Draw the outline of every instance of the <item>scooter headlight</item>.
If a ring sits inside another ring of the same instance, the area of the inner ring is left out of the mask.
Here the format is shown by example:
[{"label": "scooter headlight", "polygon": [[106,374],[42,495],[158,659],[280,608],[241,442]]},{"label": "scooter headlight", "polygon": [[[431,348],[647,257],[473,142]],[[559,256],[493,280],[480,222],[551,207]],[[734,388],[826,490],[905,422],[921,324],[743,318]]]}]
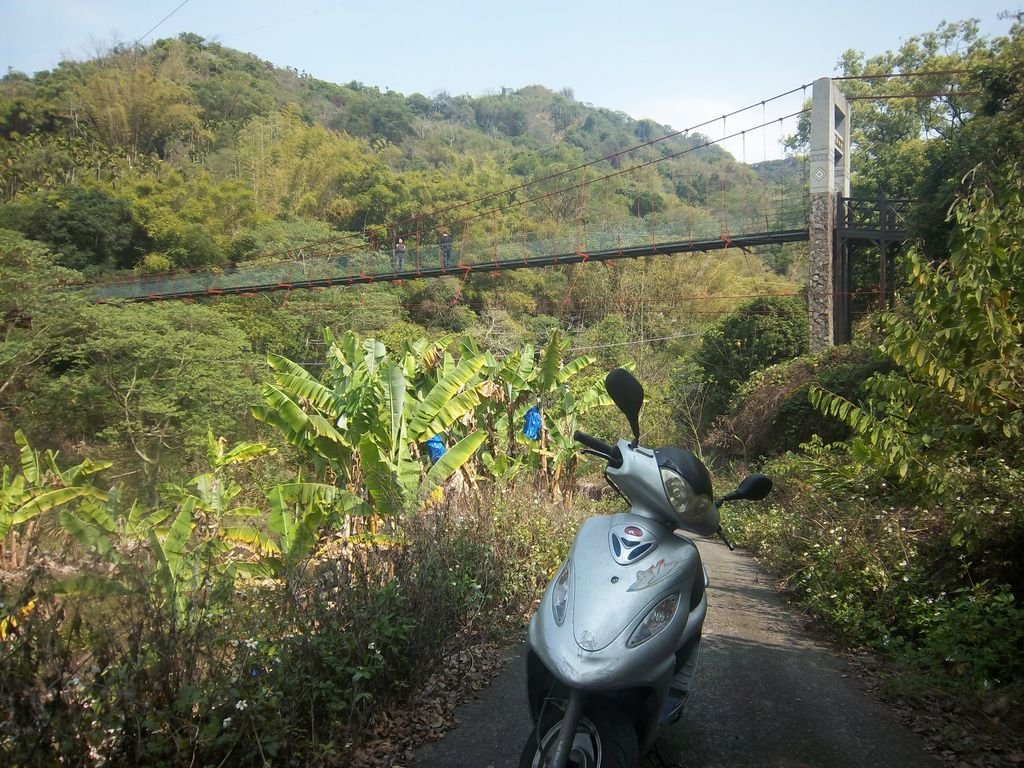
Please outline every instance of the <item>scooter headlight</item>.
[{"label": "scooter headlight", "polygon": [[627,643],[627,647],[636,647],[657,635],[672,621],[679,604],[679,594],[677,593],[660,600],[651,610],[632,634]]},{"label": "scooter headlight", "polygon": [[552,590],[552,610],[557,625],[561,626],[564,621],[566,613],[568,601],[570,584],[570,568],[568,560],[563,566],[562,570],[556,578]]},{"label": "scooter headlight", "polygon": [[686,522],[699,524],[704,520],[711,505],[710,497],[695,492],[691,484],[681,475],[673,469],[661,466],[660,470],[667,498],[676,514]]}]

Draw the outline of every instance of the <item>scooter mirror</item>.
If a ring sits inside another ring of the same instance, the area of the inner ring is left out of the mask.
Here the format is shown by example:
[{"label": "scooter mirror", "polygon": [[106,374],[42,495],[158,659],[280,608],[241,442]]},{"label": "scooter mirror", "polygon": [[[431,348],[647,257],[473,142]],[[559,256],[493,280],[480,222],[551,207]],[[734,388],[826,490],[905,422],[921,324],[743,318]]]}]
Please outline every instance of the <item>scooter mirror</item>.
[{"label": "scooter mirror", "polygon": [[639,424],[639,414],[644,401],[644,391],[642,385],[630,372],[623,368],[615,368],[607,376],[605,382],[606,390],[622,413],[626,416],[631,428],[635,440],[639,440],[640,433]]},{"label": "scooter mirror", "polygon": [[764,499],[772,489],[773,484],[770,478],[760,473],[755,473],[746,477],[735,490],[727,494],[717,502],[718,504],[738,500],[752,500],[756,501]]},{"label": "scooter mirror", "polygon": [[748,476],[741,482],[736,491],[740,494],[739,498],[756,501],[764,499],[769,493],[773,486],[772,480],[764,474],[756,473]]}]

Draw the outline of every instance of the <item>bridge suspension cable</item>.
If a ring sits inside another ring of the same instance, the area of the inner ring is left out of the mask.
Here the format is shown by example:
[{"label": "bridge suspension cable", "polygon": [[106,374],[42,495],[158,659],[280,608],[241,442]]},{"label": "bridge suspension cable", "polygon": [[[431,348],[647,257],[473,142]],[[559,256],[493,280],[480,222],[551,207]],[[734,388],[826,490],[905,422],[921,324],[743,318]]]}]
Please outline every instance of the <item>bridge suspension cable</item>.
[{"label": "bridge suspension cable", "polygon": [[[608,162],[633,152],[650,147],[670,139],[680,137],[724,119],[735,116],[806,89],[811,84],[805,84],[747,106],[683,129],[676,130],[659,137],[618,151],[594,160],[588,161],[566,169],[470,200],[422,214],[423,217],[434,217],[497,197],[510,194],[532,186],[564,176],[604,162]],[[415,217],[396,223],[399,224],[414,221]],[[756,126],[748,130],[757,130]],[[774,120],[768,124],[774,124]]]},{"label": "bridge suspension cable", "polygon": [[669,160],[677,158],[689,153],[741,136],[746,132],[760,129],[774,124],[779,121],[787,120],[809,111],[808,109],[802,109],[782,117],[713,140],[709,139],[700,144],[627,167],[610,172],[593,179],[589,179],[560,189],[549,192],[521,201],[516,201],[505,206],[499,206],[463,219],[456,223],[462,223],[470,221],[489,215],[505,211],[582,188]]},{"label": "bridge suspension cable", "polygon": [[[687,135],[692,132],[757,108],[762,107],[762,124],[745,129],[749,132],[778,123],[807,111],[802,110],[786,116],[768,121],[763,120],[765,105],[807,89],[812,84],[803,84],[770,97],[682,129],[676,130],[655,138],[595,159],[466,201],[435,209],[388,224],[387,228],[394,232],[408,229],[419,220],[436,218],[464,208],[504,196],[508,196],[520,191],[606,162],[610,163],[616,159],[671,139]],[[360,233],[346,233],[336,237],[312,242],[269,254],[269,257],[293,254],[310,247],[329,245],[359,237]],[[700,149],[739,136],[741,132],[703,143],[693,149]],[[670,159],[685,153],[680,151],[661,159]],[[531,198],[536,201],[551,195]],[[460,224],[468,219],[463,219],[450,225]],[[578,184],[566,190],[578,188]],[[491,210],[503,210],[499,207]],[[355,247],[362,247],[361,243]],[[632,166],[638,168],[645,166]]]},{"label": "bridge suspension cable", "polygon": [[[311,288],[407,279],[450,272],[466,278],[472,268],[504,269],[564,263],[578,263],[589,258],[606,261],[656,253],[673,253],[729,247],[734,242],[739,246],[761,244],[767,235],[770,242],[790,242],[807,223],[792,225],[784,209],[778,212],[779,224],[769,224],[767,202],[763,225],[753,240],[745,241],[743,235],[734,236],[723,219],[716,233],[694,232],[692,222],[688,234],[679,235],[677,229],[659,243],[652,230],[643,248],[632,242],[624,244],[620,235],[617,244],[601,245],[589,253],[586,244],[578,244],[562,255],[557,249],[547,251],[545,256],[522,257],[515,266],[498,259],[496,250],[492,265],[478,253],[466,264],[460,251],[458,265],[447,264],[437,270],[421,271],[419,240],[408,255],[416,261],[414,270],[380,269],[379,254],[390,253],[373,245],[375,257],[368,260],[358,254],[368,250],[364,233],[348,233],[311,242],[285,250],[281,254],[299,254],[302,259],[301,274],[293,276],[288,261],[264,261],[259,264],[234,266],[219,278],[211,272],[203,286],[203,272],[197,278],[187,275],[158,275],[94,284],[103,298],[122,298],[139,301],[228,293],[238,295],[253,291],[287,290],[293,287]],[[766,103],[801,91],[802,86],[702,123],[697,128],[761,107],[761,123],[713,139],[705,138],[699,143],[656,156],[652,150],[649,158],[602,174],[492,207],[447,224],[450,231],[461,226],[465,234],[472,222],[585,189],[594,185],[708,148],[739,137],[745,142],[747,134],[793,118],[808,111],[805,107],[778,118],[764,119]],[[685,128],[597,159],[440,210],[449,212],[503,196],[512,199],[512,192],[533,187],[542,182],[565,178],[571,173],[645,149],[653,149],[658,143],[692,130]],[[331,260],[332,268],[319,270],[325,275],[312,279],[306,272],[306,264],[319,264]],[[339,274],[338,267],[347,264],[348,274]],[[359,275],[352,273],[353,266],[358,267]],[[752,227],[738,232],[754,232]],[[585,229],[588,240],[592,233]]]}]

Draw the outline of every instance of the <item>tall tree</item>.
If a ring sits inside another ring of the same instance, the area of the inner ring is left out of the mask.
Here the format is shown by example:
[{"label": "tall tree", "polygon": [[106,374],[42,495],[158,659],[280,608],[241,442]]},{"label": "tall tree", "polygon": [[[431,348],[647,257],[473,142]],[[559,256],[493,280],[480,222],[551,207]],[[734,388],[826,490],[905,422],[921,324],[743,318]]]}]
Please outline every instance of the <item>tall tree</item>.
[{"label": "tall tree", "polygon": [[252,378],[257,363],[243,334],[215,311],[199,306],[171,302],[163,305],[91,305],[82,307],[59,347],[51,350],[43,366],[35,371],[31,387],[14,400],[15,414],[32,440],[43,444],[46,436],[84,447],[105,442],[105,452],[133,462],[146,482],[161,481],[205,454],[208,432],[233,437],[246,431],[246,407],[256,395]]},{"label": "tall tree", "polygon": [[198,108],[186,86],[155,74],[145,59],[122,53],[110,64],[90,74],[75,92],[72,107],[88,125],[91,132],[96,138],[111,149],[124,148],[131,159],[150,153],[161,154],[169,138],[200,127]]},{"label": "tall tree", "polygon": [[1019,14],[1008,38],[997,42],[993,47],[991,58],[981,61],[971,69],[967,87],[977,93],[978,106],[974,113],[953,124],[943,140],[929,144],[925,152],[926,169],[914,192],[919,202],[914,212],[913,225],[923,241],[924,252],[932,259],[943,258],[948,251],[955,221],[947,214],[954,199],[968,190],[971,169],[981,164],[989,168],[1018,162],[1024,153],[1024,28]]},{"label": "tall tree", "polygon": [[[1001,43],[981,36],[975,20],[944,24],[932,32],[913,36],[905,40],[898,50],[870,56],[852,49],[845,52],[837,63],[843,77],[840,88],[852,101],[851,138],[856,159],[853,179],[854,195],[873,196],[883,193],[892,198],[911,196],[925,171],[925,146],[930,138],[943,138],[981,107],[982,101],[971,85],[969,72],[989,63]],[[797,134],[786,141],[791,150],[808,147],[810,132],[810,116],[803,116]]]},{"label": "tall tree", "polygon": [[10,438],[20,415],[16,403],[21,398],[31,398],[30,384],[37,369],[53,356],[63,343],[77,313],[81,311],[82,301],[72,293],[54,289],[61,283],[79,278],[79,274],[53,265],[52,255],[42,245],[26,239],[17,233],[0,229],[0,445],[11,446],[13,442]]}]

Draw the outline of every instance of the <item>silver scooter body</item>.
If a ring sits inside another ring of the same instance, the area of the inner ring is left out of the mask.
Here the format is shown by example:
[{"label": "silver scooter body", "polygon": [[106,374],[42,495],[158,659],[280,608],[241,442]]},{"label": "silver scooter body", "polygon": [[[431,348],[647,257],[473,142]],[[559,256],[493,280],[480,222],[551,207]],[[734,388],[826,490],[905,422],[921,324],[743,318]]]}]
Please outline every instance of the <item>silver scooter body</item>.
[{"label": "silver scooter body", "polygon": [[[607,476],[631,503],[629,512],[588,518],[578,531],[567,559],[550,584],[528,628],[528,665],[538,672],[537,663],[561,686],[613,698],[627,697],[634,710],[639,702],[646,715],[637,722],[641,750],[646,750],[655,739],[658,726],[679,716],[695,673],[701,631],[707,607],[706,577],[696,545],[677,530],[678,523],[664,512],[667,501],[654,451],[620,440],[621,466],[608,468]],[[650,639],[636,645],[638,628],[657,605],[676,595],[676,607],[668,624]],[[564,617],[559,623],[554,608],[556,586],[567,567],[569,571]],[[549,684],[544,674],[530,674],[534,686],[530,698],[534,705],[548,692],[536,689]],[[712,509],[701,531],[718,529],[717,507]]]},{"label": "silver scooter body", "polygon": [[628,512],[587,519],[579,529],[568,556],[550,584],[529,626],[526,657],[528,698],[535,727],[523,749],[520,768],[602,767],[610,764],[635,766],[655,742],[661,726],[678,718],[689,695],[700,654],[701,631],[707,608],[706,576],[697,547],[683,532],[719,536],[732,549],[719,524],[719,506],[728,501],[764,499],[773,487],[769,477],[751,474],[733,491],[714,502],[709,472],[694,454],[672,446],[653,450],[639,446],[639,415],[644,399],[643,388],[627,370],[619,368],[608,373],[604,388],[629,421],[634,440],[613,445],[577,430],[573,436],[587,451],[608,461],[605,476],[629,503]]}]

